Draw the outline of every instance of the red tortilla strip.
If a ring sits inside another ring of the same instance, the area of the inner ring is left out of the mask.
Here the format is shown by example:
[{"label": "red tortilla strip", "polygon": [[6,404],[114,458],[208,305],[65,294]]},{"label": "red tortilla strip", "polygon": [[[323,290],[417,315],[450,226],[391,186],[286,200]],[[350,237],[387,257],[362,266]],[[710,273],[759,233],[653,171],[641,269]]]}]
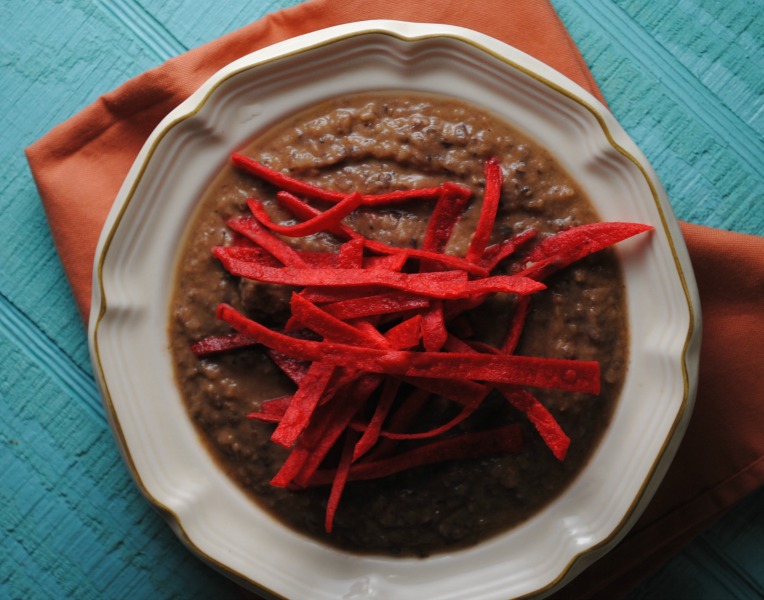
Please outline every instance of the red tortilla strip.
[{"label": "red tortilla strip", "polygon": [[328,313],[343,320],[394,313],[414,309],[421,309],[428,308],[431,301],[418,295],[408,294],[401,292],[389,292],[385,293],[359,297],[327,304],[322,307]]},{"label": "red tortilla strip", "polygon": [[302,379],[285,413],[279,422],[278,426],[271,436],[271,441],[286,447],[291,447],[307,425],[335,370],[334,366],[314,361]]},{"label": "red tortilla strip", "polygon": [[244,216],[230,219],[226,222],[227,226],[256,243],[280,261],[284,265],[297,267],[306,266],[306,264],[295,250],[275,235],[263,227],[255,218]]},{"label": "red tortilla strip", "polygon": [[454,227],[465,209],[471,194],[470,190],[446,182],[443,186],[443,191],[436,204],[428,223],[422,246],[424,250],[434,252],[443,253],[450,238]]},{"label": "red tortilla strip", "polygon": [[547,238],[537,245],[527,256],[524,261],[525,267],[522,271],[522,275],[537,278],[541,278],[569,265],[595,252],[602,250],[628,238],[653,229],[652,226],[637,223],[619,222],[603,222],[583,225],[568,229]]},{"label": "red tortilla strip", "polygon": [[323,461],[358,411],[384,380],[382,376],[375,374],[365,374],[346,386],[336,394],[332,401],[318,407],[316,416],[286,460],[284,465],[271,483],[276,486],[284,487],[290,484],[304,487]]},{"label": "red tortilla strip", "polygon": [[[496,384],[496,387],[512,405],[524,414],[534,426],[541,437],[557,459],[561,461],[565,459],[570,443],[570,439],[547,408],[534,396],[525,390],[516,386]],[[450,351],[461,352],[478,352],[474,348],[451,335],[447,342],[446,346]],[[502,352],[486,344],[481,344],[477,346],[483,351],[498,354]]]},{"label": "red tortilla strip", "polygon": [[415,315],[390,328],[384,335],[391,348],[400,350],[412,348],[418,345],[421,338],[421,315]]},{"label": "red tortilla strip", "polygon": [[[242,260],[263,264],[267,266],[278,267],[283,265],[284,263],[262,247],[250,240],[245,240],[249,243],[246,244],[232,243],[232,254]],[[303,254],[298,252],[298,255],[301,259]]]},{"label": "red tortilla strip", "polygon": [[[413,468],[468,458],[480,458],[497,454],[518,453],[522,446],[522,434],[518,425],[512,424],[499,428],[486,431],[472,432],[433,442],[393,456],[372,461],[359,461],[351,466],[347,480],[352,481],[375,479],[388,476]],[[334,471],[317,471],[310,481],[310,486],[330,484],[335,475]]]},{"label": "red tortilla strip", "polygon": [[269,230],[278,234],[290,237],[301,237],[314,234],[337,225],[348,215],[362,204],[362,195],[355,193],[348,196],[327,210],[308,220],[294,225],[282,225],[274,223],[264,209],[261,203],[251,198],[247,201],[248,207],[256,219]]},{"label": "red tortilla strip", "polygon": [[[293,193],[329,202],[341,202],[348,195],[341,193],[323,189],[274,170],[251,158],[234,152],[231,159],[234,165],[283,190]],[[436,199],[442,191],[441,187],[403,190],[373,195],[364,195],[364,203],[369,206],[375,206],[417,199]]]},{"label": "red tortilla strip", "polygon": [[327,304],[355,299],[359,297],[376,295],[390,292],[390,290],[380,286],[369,285],[371,286],[352,286],[345,288],[338,286],[334,287],[312,286],[307,286],[298,293],[305,298],[315,303]]},{"label": "red tortilla strip", "polygon": [[444,268],[461,270],[472,275],[480,277],[485,277],[489,274],[487,270],[479,264],[471,263],[460,257],[423,250],[408,248],[398,248],[389,246],[381,242],[365,239],[365,247],[372,251],[382,254],[390,254],[405,253],[410,259],[417,259],[424,262],[429,266],[438,265]]},{"label": "red tortilla strip", "polygon": [[528,419],[532,423],[547,446],[559,461],[564,461],[566,457],[571,441],[569,437],[562,429],[554,417],[544,405],[534,396],[527,391],[514,386],[499,385],[497,388],[513,406],[525,414]]},{"label": "red tortilla strip", "polygon": [[340,499],[346,483],[354,454],[356,436],[352,431],[348,431],[346,437],[342,453],[337,467],[333,479],[325,513],[325,529],[327,533],[331,533],[334,519]]},{"label": "red tortilla strip", "polygon": [[345,243],[341,246],[337,254],[337,268],[350,268],[359,269],[363,268],[364,258],[364,241],[360,238],[356,238]]},{"label": "red tortilla strip", "polygon": [[298,294],[293,294],[290,303],[293,318],[303,327],[309,329],[329,340],[350,344],[367,345],[375,345],[375,340],[359,329],[337,318]]},{"label": "red tortilla strip", "polygon": [[[428,265],[438,265],[453,269],[460,269],[477,276],[484,277],[488,275],[488,270],[481,265],[473,263],[459,257],[423,249],[400,248],[389,246],[381,242],[365,238],[345,225],[340,223],[327,229],[327,231],[343,239],[364,239],[364,246],[374,252],[386,255],[405,255],[405,258],[411,258],[426,261]],[[288,209],[299,218],[311,218],[321,214],[320,210],[316,209],[292,194],[279,192],[277,196]]]},{"label": "red tortilla strip", "polygon": [[437,437],[446,433],[471,416],[483,400],[483,398],[479,398],[463,407],[459,414],[446,423],[428,431],[407,433],[399,433],[383,430],[378,433],[378,436],[387,438],[393,440],[422,440]]},{"label": "red tortilla strip", "polygon": [[319,342],[294,338],[273,331],[245,317],[229,305],[220,304],[217,311],[218,318],[228,323],[241,333],[257,339],[262,344],[291,356],[313,362],[317,361],[340,366],[351,365],[360,370],[391,375],[440,379],[475,380],[597,394],[600,390],[599,363],[593,362],[506,355],[396,351],[328,342]]},{"label": "red tortilla strip", "polygon": [[198,357],[203,357],[218,353],[252,346],[258,343],[253,339],[241,334],[234,333],[217,336],[209,336],[190,345],[190,350]]},{"label": "red tortilla strip", "polygon": [[263,401],[259,411],[255,411],[247,414],[247,418],[271,423],[279,423],[287,410],[294,396],[284,396],[264,401]]},{"label": "red tortilla strip", "polygon": [[428,297],[442,299],[455,299],[490,293],[531,294],[546,288],[543,284],[527,278],[512,276],[496,276],[475,280],[467,280],[467,273],[460,271],[445,271],[421,273],[404,273],[379,270],[351,269],[325,269],[305,267],[291,267],[275,268],[237,259],[231,247],[214,247],[213,254],[231,274],[267,283],[297,286],[346,287],[371,286],[382,286]]},{"label": "red tortilla strip", "polygon": [[290,395],[291,396],[284,396],[264,401],[261,405],[261,411],[264,413],[274,415],[281,417],[286,411],[294,396]]},{"label": "red tortilla strip", "polygon": [[[308,203],[292,193],[284,190],[277,191],[277,198],[281,204],[291,212],[297,219],[306,220],[319,216],[322,211],[312,206]],[[341,223],[334,225],[327,227],[326,231],[344,240],[364,237]]]},{"label": "red tortilla strip", "polygon": [[380,256],[370,256],[364,257],[363,268],[368,269],[380,269],[392,271],[401,271],[409,257],[408,253],[404,251],[399,253]]},{"label": "red tortilla strip", "polygon": [[482,390],[477,393],[471,393],[463,398],[459,398],[459,403],[462,404],[462,409],[456,416],[444,424],[432,429],[421,432],[400,432],[385,430],[377,431],[377,437],[383,437],[392,440],[417,440],[433,438],[443,434],[449,431],[468,418],[481,404],[490,391],[489,386],[481,386]]},{"label": "red tortilla strip", "polygon": [[515,352],[521,336],[530,308],[531,298],[528,296],[518,297],[514,312],[504,341],[501,348],[504,353],[511,354]]},{"label": "red tortilla strip", "polygon": [[331,252],[321,252],[298,250],[298,254],[308,267],[327,268],[334,268],[338,267],[338,254]]},{"label": "red tortilla strip", "polygon": [[391,348],[389,341],[387,339],[368,318],[362,318],[349,320],[348,323],[361,331],[368,336],[369,341],[369,345],[382,348]]},{"label": "red tortilla strip", "polygon": [[272,349],[267,349],[267,353],[279,369],[291,380],[296,384],[299,384],[310,366],[308,362],[285,355]]},{"label": "red tortilla strip", "polygon": [[429,309],[422,314],[422,339],[425,350],[429,352],[438,352],[445,343],[448,336],[444,320],[443,307],[442,301],[434,300]]},{"label": "red tortilla strip", "polygon": [[339,202],[345,198],[346,194],[330,191],[299,180],[270,168],[256,160],[238,153],[234,153],[231,158],[234,165],[239,168],[279,188],[293,193],[331,202]]},{"label": "red tortilla strip", "polygon": [[[403,402],[400,402],[390,416],[387,429],[391,432],[402,432],[407,431],[416,418],[421,412],[431,396],[429,391],[419,388],[415,388],[406,396]],[[395,451],[400,441],[385,437],[379,439],[375,447],[366,455],[365,460],[370,461],[389,456]]]},{"label": "red tortilla strip", "polygon": [[[363,202],[364,206],[381,206],[413,200],[434,200],[439,198],[443,192],[443,186],[436,187],[402,190],[377,194],[363,195]],[[465,188],[459,189],[469,192]]]},{"label": "red tortilla strip", "polygon": [[376,406],[373,414],[361,437],[355,447],[352,460],[354,462],[367,453],[377,443],[382,426],[397,395],[400,385],[400,380],[392,378],[387,378],[383,385],[382,392]]},{"label": "red tortilla strip", "polygon": [[279,423],[284,415],[280,415],[273,413],[269,413],[262,411],[255,411],[245,415],[249,419],[254,420],[266,423]]},{"label": "red tortilla strip", "polygon": [[513,254],[521,247],[536,237],[537,233],[534,229],[527,229],[527,230],[513,237],[493,245],[486,248],[479,263],[491,272],[497,267],[499,263]]},{"label": "red tortilla strip", "polygon": [[503,179],[502,167],[496,158],[490,158],[485,165],[485,190],[478,223],[466,255],[467,260],[471,262],[479,262],[483,256],[492,232],[499,204]]}]

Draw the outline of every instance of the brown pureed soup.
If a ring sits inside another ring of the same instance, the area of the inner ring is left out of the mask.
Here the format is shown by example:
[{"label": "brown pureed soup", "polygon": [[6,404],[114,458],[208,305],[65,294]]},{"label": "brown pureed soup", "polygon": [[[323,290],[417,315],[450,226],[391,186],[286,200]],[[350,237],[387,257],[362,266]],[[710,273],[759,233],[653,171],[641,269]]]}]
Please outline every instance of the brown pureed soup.
[{"label": "brown pureed soup", "polygon": [[[225,220],[248,213],[247,198],[258,197],[276,223],[294,219],[275,199],[275,188],[240,170],[227,166],[207,191],[182,251],[169,327],[177,378],[189,412],[208,448],[225,471],[261,506],[287,525],[323,542],[355,552],[422,556],[472,545],[524,521],[561,493],[586,464],[609,421],[623,383],[627,361],[627,322],[623,282],[618,263],[609,249],[592,255],[544,280],[549,289],[534,294],[517,355],[599,361],[601,376],[600,395],[533,389],[533,393],[549,410],[572,441],[564,461],[557,460],[526,417],[495,392],[456,431],[468,431],[502,422],[517,422],[523,430],[524,447],[520,453],[446,462],[412,469],[385,478],[347,483],[330,535],[323,528],[328,494],[326,486],[294,491],[269,485],[289,451],[268,440],[275,426],[246,418],[266,400],[294,393],[294,386],[274,364],[260,345],[198,358],[188,347],[206,336],[227,334],[232,328],[215,318],[218,303],[226,303],[273,329],[285,327],[293,288],[231,276],[211,254],[211,247],[232,245],[233,235]],[[525,253],[548,236],[577,225],[600,221],[586,196],[548,151],[488,112],[453,99],[406,93],[383,93],[341,98],[316,106],[276,126],[242,151],[273,169],[329,190],[368,194],[457,183],[473,190],[473,198],[455,228],[445,251],[463,257],[476,226],[485,184],[484,165],[489,158],[498,157],[504,174],[499,208],[491,238],[494,243],[534,228],[539,233],[521,252]],[[388,207],[357,208],[344,223],[366,237],[395,246],[415,248],[421,245],[433,203],[412,201]],[[496,294],[465,318],[479,340],[496,345],[517,303],[512,295]],[[454,416],[454,407],[433,395],[411,431],[427,431]],[[339,239],[324,232],[287,240],[293,247],[310,251],[337,250]]]}]

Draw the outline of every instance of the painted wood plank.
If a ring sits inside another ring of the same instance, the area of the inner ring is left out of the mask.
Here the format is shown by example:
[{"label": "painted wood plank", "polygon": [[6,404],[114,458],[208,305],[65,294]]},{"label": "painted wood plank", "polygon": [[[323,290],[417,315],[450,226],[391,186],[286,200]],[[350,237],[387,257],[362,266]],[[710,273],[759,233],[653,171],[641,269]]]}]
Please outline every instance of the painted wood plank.
[{"label": "painted wood plank", "polygon": [[149,507],[129,477],[105,424],[52,380],[28,355],[7,342],[7,332],[1,331],[0,344],[4,352],[0,373],[0,422],[2,426],[0,464],[4,485],[0,487],[0,527],[4,533],[0,564],[1,598],[40,598],[173,597],[196,598],[223,597],[234,590],[228,582],[204,566],[184,548],[158,514]]},{"label": "painted wood plank", "polygon": [[[0,328],[9,333],[5,347],[20,350],[51,379],[56,382],[59,388],[81,403],[92,416],[106,425],[105,411],[90,368],[83,368],[63,352],[28,316],[24,314],[4,296],[0,295]],[[4,355],[0,360],[0,365],[9,367],[8,358]]]},{"label": "painted wood plank", "polygon": [[746,499],[718,523],[701,535],[690,546],[653,576],[633,591],[625,600],[649,600],[657,598],[704,600],[714,600],[718,598],[745,600],[764,597],[764,543],[764,488]]},{"label": "painted wood plank", "polygon": [[5,107],[4,134],[0,140],[0,240],[0,413],[2,454],[0,464],[6,485],[0,487],[0,526],[5,533],[0,558],[0,598],[104,598],[133,597],[234,598],[240,595],[232,585],[189,553],[137,490],[126,471],[102,416],[90,374],[85,333],[50,238],[44,215],[22,153],[23,147],[124,80],[153,66],[181,47],[164,44],[136,40],[135,29],[116,26],[114,14],[103,10],[97,3],[71,0],[52,6],[47,2],[21,6],[15,12],[1,7],[5,33],[1,38],[0,102]]},{"label": "painted wood plank", "polygon": [[[668,47],[663,45],[644,24],[636,20],[614,2],[597,3],[595,9],[589,1],[580,1],[575,4],[591,19],[597,22],[613,41],[617,41],[630,55],[631,61],[644,75],[649,73],[661,82],[667,82],[661,86],[668,98],[681,105],[686,113],[717,139],[731,139],[740,143],[729,147],[728,151],[741,163],[741,167],[749,169],[756,174],[764,160],[764,140],[735,112],[719,101],[717,97]],[[654,98],[638,96],[643,106],[654,103]],[[677,31],[686,31],[687,27],[679,29],[672,27],[666,33]],[[659,13],[663,17],[671,13],[664,10]],[[664,24],[669,19],[662,19],[659,24]],[[753,94],[740,94],[744,98]]]},{"label": "painted wood plank", "polygon": [[114,18],[116,26],[131,34],[146,50],[150,52],[160,61],[165,61],[190,49],[173,35],[160,18],[156,17],[146,6],[134,0],[100,0],[100,5],[105,13]]},{"label": "painted wood plank", "polygon": [[24,147],[122,81],[157,63],[155,59],[136,45],[130,36],[113,27],[112,23],[92,2],[68,1],[53,5],[46,2],[16,4],[4,2],[0,10],[4,33],[0,38],[0,54],[3,58],[0,73],[0,103],[3,107],[4,134],[0,138],[0,240],[0,293],[23,314],[27,315],[56,346],[82,369],[89,369],[89,362],[85,332],[52,242],[40,201],[23,154]]},{"label": "painted wood plank", "polygon": [[760,597],[764,598],[764,528],[764,487],[744,501],[717,526],[700,536],[698,543],[713,556],[721,550],[724,554],[723,559],[735,571],[746,574],[752,581],[751,585],[759,591]]},{"label": "painted wood plank", "polygon": [[219,0],[212,6],[208,3],[195,0],[146,0],[141,3],[158,20],[180,41],[188,47],[194,47],[217,38],[249,23],[264,15],[299,4],[299,0],[258,0],[254,2],[243,2],[236,0]]},{"label": "painted wood plank", "polygon": [[725,2],[721,11],[719,2],[684,0],[666,5],[628,0],[620,3],[622,9],[629,19],[638,24],[722,104],[756,131],[760,137],[764,137],[764,78],[760,75],[764,69],[764,49],[761,44],[764,34],[764,19],[750,18],[748,3],[741,0]]},{"label": "painted wood plank", "polygon": [[[698,81],[687,67],[654,39],[650,24],[635,21],[614,1],[575,0],[571,2],[553,2],[581,49],[613,112],[650,160],[666,188],[677,216],[681,219],[717,227],[752,233],[764,231],[764,207],[760,200],[764,193],[764,180],[760,166],[763,144],[761,138],[751,126],[715,100],[714,94]],[[752,103],[759,101],[758,88],[754,87],[747,92],[747,100]],[[661,3],[663,14],[672,12],[673,3]],[[727,117],[720,121],[730,128],[717,125],[716,114]],[[724,4],[719,4],[714,14],[724,12]],[[754,150],[751,155],[744,154],[749,146]],[[724,202],[719,199],[734,197],[734,201]],[[695,34],[702,38],[704,34],[698,29]]]}]

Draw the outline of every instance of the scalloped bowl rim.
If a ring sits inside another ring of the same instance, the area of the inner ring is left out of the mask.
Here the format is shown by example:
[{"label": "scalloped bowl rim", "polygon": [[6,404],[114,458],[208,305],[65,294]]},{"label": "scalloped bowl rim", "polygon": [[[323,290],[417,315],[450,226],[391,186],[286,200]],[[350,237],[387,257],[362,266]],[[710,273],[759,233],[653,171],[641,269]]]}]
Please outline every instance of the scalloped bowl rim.
[{"label": "scalloped bowl rim", "polygon": [[[687,252],[663,188],[644,156],[605,107],[587,91],[543,63],[493,38],[459,27],[391,21],[368,21],[337,26],[300,36],[247,55],[220,70],[159,124],[137,157],[108,216],[96,253],[89,341],[94,371],[114,435],[141,492],[160,510],[185,544],[206,562],[247,586],[283,597],[350,598],[496,598],[546,594],[564,584],[616,544],[644,509],[673,457],[689,419],[695,394],[700,334],[699,300]],[[273,120],[339,90],[345,94],[378,80],[379,86],[444,93],[445,83],[470,83],[470,91],[456,85],[464,99],[500,112],[509,97],[532,137],[551,140],[558,135],[567,149],[581,132],[579,165],[570,167],[606,220],[641,217],[657,227],[649,244],[627,243],[618,252],[627,272],[633,360],[613,422],[589,466],[561,496],[526,523],[470,549],[419,559],[359,556],[329,548],[286,529],[253,505],[221,472],[199,442],[174,385],[166,348],[162,345],[169,303],[166,270],[174,265],[178,254],[163,238],[180,241],[204,183],[219,169],[221,157]],[[657,325],[635,335],[634,321],[654,314]],[[623,206],[603,200],[602,194],[623,190]],[[643,452],[624,452],[622,440],[636,440]],[[635,302],[636,286],[651,285],[650,295]],[[170,194],[169,208],[157,207],[158,194]],[[266,90],[260,102],[252,90],[255,82]],[[632,418],[649,432],[636,432],[627,423]],[[290,101],[294,87],[307,95]],[[254,535],[243,535],[242,517]],[[645,404],[657,414],[647,417]]]}]

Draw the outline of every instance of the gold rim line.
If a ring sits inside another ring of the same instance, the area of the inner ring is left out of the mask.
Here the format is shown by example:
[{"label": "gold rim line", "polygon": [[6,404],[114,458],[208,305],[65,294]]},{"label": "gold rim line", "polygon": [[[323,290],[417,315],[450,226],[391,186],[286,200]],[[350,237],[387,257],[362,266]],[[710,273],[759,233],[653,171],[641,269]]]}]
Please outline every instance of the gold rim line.
[{"label": "gold rim line", "polygon": [[[166,520],[171,520],[178,535],[198,556],[215,567],[277,597],[283,597],[208,555],[193,542],[175,512],[154,497],[144,484],[133,459],[115,409],[104,373],[98,339],[99,330],[107,310],[107,302],[103,279],[103,267],[112,242],[146,170],[148,163],[165,136],[179,124],[197,115],[220,86],[241,73],[343,41],[367,35],[386,35],[402,41],[414,43],[432,39],[450,39],[475,48],[574,102],[588,111],[597,121],[611,147],[637,167],[648,186],[668,242],[689,311],[689,325],[681,356],[683,396],[679,411],[659,452],[637,494],[623,517],[605,539],[573,556],[563,570],[551,583],[521,598],[531,597],[549,591],[555,587],[569,574],[575,563],[586,556],[607,546],[619,535],[638,507],[685,415],[689,401],[690,384],[687,363],[688,351],[696,329],[696,315],[689,286],[656,184],[641,161],[617,143],[599,109],[571,91],[532,70],[468,37],[453,32],[410,35],[378,27],[348,32],[303,47],[266,58],[236,69],[215,81],[193,109],[163,125],[161,130],[156,132],[130,188],[126,191],[118,212],[103,242],[96,266],[96,272],[100,298],[99,311],[93,325],[91,334],[96,373],[101,384],[103,400],[109,413],[111,424],[126,462],[140,491],[162,514]],[[521,52],[508,44],[495,40],[517,51]]]}]

